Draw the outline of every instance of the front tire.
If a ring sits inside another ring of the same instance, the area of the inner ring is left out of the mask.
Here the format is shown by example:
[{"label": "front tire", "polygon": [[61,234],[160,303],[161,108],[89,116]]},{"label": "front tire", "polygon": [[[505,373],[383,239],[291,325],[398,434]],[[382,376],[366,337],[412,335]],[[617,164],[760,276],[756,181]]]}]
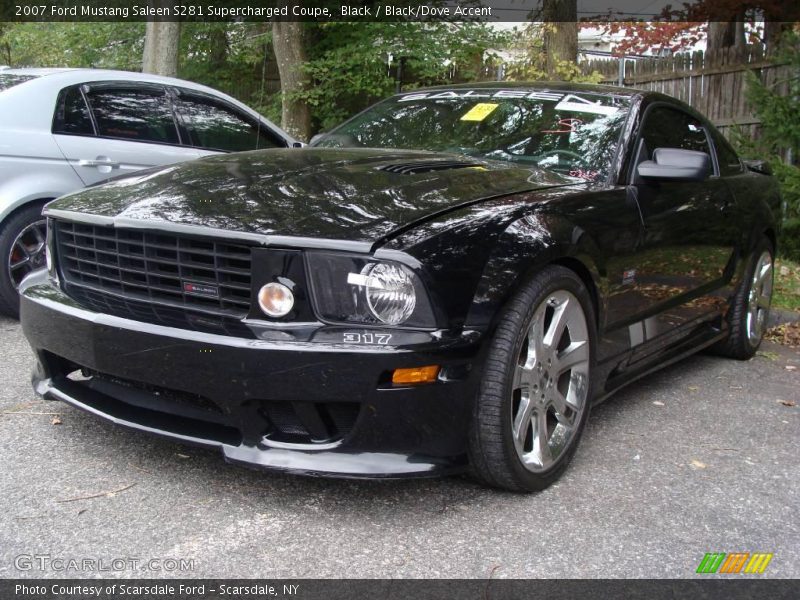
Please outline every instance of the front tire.
[{"label": "front tire", "polygon": [[19,318],[19,295],[17,289],[22,279],[32,271],[45,266],[46,222],[42,215],[43,203],[38,202],[27,205],[13,213],[0,227],[0,314],[5,314],[14,318]]},{"label": "front tire", "polygon": [[561,475],[575,451],[588,417],[592,395],[592,370],[595,353],[595,324],[592,302],[582,280],[568,268],[553,266],[544,270],[523,285],[504,310],[491,344],[481,388],[477,399],[469,436],[469,454],[473,475],[484,484],[513,491],[531,492],[546,488]]}]

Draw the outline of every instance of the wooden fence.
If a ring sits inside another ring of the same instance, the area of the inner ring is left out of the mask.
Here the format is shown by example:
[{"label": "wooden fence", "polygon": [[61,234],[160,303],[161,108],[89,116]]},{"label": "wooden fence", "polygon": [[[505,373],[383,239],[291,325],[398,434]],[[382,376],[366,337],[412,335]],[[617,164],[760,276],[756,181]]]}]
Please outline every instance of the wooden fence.
[{"label": "wooden fence", "polygon": [[787,79],[792,76],[789,65],[775,63],[764,56],[760,46],[750,46],[740,49],[732,48],[717,52],[698,52],[682,54],[667,58],[637,59],[632,58],[583,61],[579,64],[584,74],[599,72],[603,77],[602,83],[622,86],[661,92],[682,100],[709,118],[728,138],[736,127],[746,136],[756,139],[760,132],[760,124],[746,98],[747,72],[751,71],[777,94],[785,96],[788,92]]}]

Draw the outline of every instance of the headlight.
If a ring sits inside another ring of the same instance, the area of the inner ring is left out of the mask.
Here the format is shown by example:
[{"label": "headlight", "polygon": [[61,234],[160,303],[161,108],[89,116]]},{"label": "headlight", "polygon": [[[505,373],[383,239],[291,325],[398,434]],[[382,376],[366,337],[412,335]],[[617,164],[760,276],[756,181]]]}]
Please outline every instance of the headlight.
[{"label": "headlight", "polygon": [[354,277],[348,274],[348,283],[352,285],[359,285],[364,286],[368,309],[381,322],[392,325],[400,324],[408,320],[413,312],[416,305],[416,296],[411,273],[404,267],[400,265],[387,263],[369,263],[361,270],[360,277]]},{"label": "headlight", "polygon": [[317,309],[323,320],[340,323],[354,323],[426,328],[435,328],[435,321],[431,307],[421,281],[411,269],[401,263],[344,255],[307,252],[314,299]]}]

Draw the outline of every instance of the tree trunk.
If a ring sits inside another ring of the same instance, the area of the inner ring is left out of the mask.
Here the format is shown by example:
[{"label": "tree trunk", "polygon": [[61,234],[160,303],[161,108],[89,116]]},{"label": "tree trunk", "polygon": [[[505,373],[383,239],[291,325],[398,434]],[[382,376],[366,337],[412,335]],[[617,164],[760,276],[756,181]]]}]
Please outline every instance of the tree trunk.
[{"label": "tree trunk", "polygon": [[180,22],[147,21],[146,28],[142,67],[142,72],[174,77],[178,75],[178,58],[180,38]]},{"label": "tree trunk", "polygon": [[727,56],[731,48],[735,48],[737,52],[743,55],[746,43],[743,15],[739,19],[738,15],[735,20],[727,21],[710,21],[708,25],[707,48],[707,53],[710,64],[717,64],[723,62],[723,57]]},{"label": "tree trunk", "polygon": [[305,99],[299,98],[298,94],[306,90],[309,84],[307,75],[302,70],[307,60],[303,37],[303,24],[299,22],[274,21],[272,26],[273,40],[273,47],[278,67],[281,84],[282,104],[282,113],[281,124],[282,128],[295,137],[303,141],[308,141],[311,131],[311,119],[310,108]]},{"label": "tree trunk", "polygon": [[766,46],[766,53],[770,55],[774,54],[780,44],[783,34],[787,31],[791,29],[792,23],[777,21],[774,16],[767,14],[764,26],[764,42]]},{"label": "tree trunk", "polygon": [[542,18],[545,22],[544,47],[546,55],[545,60],[545,68],[549,79],[558,79],[562,77],[559,69],[565,62],[575,64],[577,60],[578,39],[577,0],[544,0],[542,12]]},{"label": "tree trunk", "polygon": [[225,29],[221,28],[214,28],[210,33],[211,44],[210,61],[212,68],[217,69],[221,69],[225,67],[228,54],[228,39]]}]

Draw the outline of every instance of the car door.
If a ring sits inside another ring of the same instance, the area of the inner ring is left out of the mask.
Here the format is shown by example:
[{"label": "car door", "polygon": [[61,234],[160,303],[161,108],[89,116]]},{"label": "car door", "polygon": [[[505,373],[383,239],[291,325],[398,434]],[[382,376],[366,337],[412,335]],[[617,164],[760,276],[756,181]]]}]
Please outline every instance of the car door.
[{"label": "car door", "polygon": [[[644,353],[672,344],[688,334],[693,324],[718,316],[727,299],[720,291],[732,273],[737,233],[734,216],[735,204],[729,188],[720,177],[707,129],[701,121],[678,107],[664,103],[655,103],[646,110],[636,143],[628,193],[634,196],[641,212],[644,227],[641,243],[625,273],[625,284],[634,298],[638,319],[631,326],[631,342]],[[640,162],[652,159],[657,148],[677,148],[707,153],[712,158],[713,172],[703,181],[648,180],[638,175],[636,168]]]},{"label": "car door", "polygon": [[61,91],[57,105],[53,128],[53,135],[63,154],[86,185],[147,167],[173,163],[198,158],[198,152],[190,147],[181,145],[181,137],[173,114],[172,103],[167,90],[164,86],[146,83],[126,82],[101,82],[73,86]]},{"label": "car door", "polygon": [[175,108],[187,137],[187,143],[195,148],[201,156],[223,152],[234,152],[261,149],[286,147],[286,140],[263,121],[252,116],[225,101],[203,93],[182,88],[175,88]]}]

